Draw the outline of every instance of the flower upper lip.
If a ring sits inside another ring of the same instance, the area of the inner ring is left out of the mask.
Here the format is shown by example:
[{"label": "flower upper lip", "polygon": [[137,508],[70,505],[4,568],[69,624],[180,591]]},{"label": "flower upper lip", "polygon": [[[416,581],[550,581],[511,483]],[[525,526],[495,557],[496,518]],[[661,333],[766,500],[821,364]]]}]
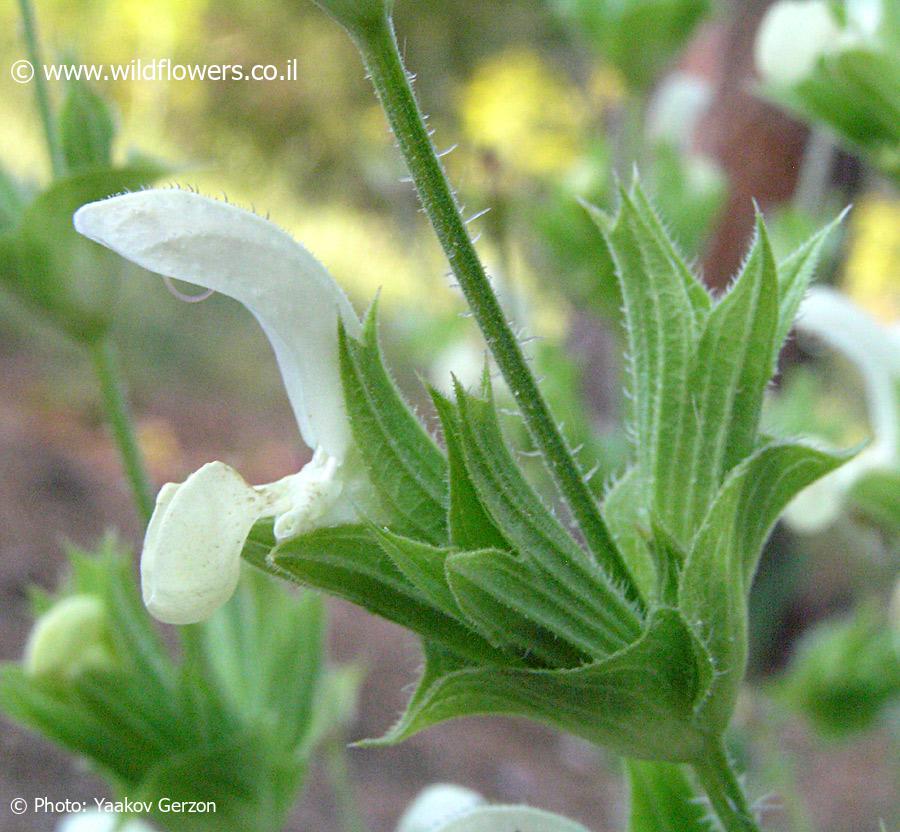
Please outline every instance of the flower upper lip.
[{"label": "flower upper lip", "polygon": [[341,461],[351,443],[338,370],[337,322],[339,317],[350,336],[358,336],[361,323],[346,296],[323,266],[304,248],[274,224],[246,210],[182,189],[139,191],[83,206],[74,215],[75,230],[152,272],[214,290],[238,300],[255,315],[272,344],[303,439],[312,450],[320,447]]}]

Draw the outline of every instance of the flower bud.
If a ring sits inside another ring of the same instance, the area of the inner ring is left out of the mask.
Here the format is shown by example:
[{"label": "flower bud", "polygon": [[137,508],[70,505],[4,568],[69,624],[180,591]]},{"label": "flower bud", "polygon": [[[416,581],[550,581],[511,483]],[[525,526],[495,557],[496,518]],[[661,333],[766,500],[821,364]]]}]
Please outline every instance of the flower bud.
[{"label": "flower bud", "polygon": [[27,674],[35,677],[65,679],[70,679],[89,669],[97,669],[111,666],[113,658],[106,611],[102,600],[97,596],[81,594],[62,599],[36,621],[25,648],[24,665]]}]

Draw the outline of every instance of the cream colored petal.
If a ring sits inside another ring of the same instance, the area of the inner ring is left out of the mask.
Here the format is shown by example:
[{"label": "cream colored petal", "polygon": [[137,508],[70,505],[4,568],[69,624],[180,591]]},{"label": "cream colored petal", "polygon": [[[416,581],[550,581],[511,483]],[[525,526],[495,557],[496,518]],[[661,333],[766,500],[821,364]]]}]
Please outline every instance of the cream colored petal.
[{"label": "cream colored petal", "polygon": [[171,624],[190,624],[206,619],[232,596],[238,582],[241,550],[253,525],[268,509],[268,500],[245,482],[235,470],[220,462],[211,462],[194,472],[182,485],[166,485],[160,493],[154,515],[148,527],[141,559],[141,577],[144,602],[151,614],[159,620]]},{"label": "cream colored petal", "polygon": [[332,456],[343,460],[351,441],[339,373],[337,326],[339,316],[350,334],[357,336],[361,325],[347,298],[322,265],[310,253],[276,225],[246,210],[184,190],[145,190],[89,204],[76,211],[74,221],[77,231],[150,271],[220,292],[238,300],[256,316],[273,346],[304,441],[311,448],[322,447]]},{"label": "cream colored petal", "polygon": [[456,817],[470,812],[477,807],[484,806],[486,801],[479,793],[467,788],[451,784],[435,784],[424,789],[407,809],[399,821],[396,832],[434,832]]},{"label": "cream colored petal", "polygon": [[792,85],[800,81],[812,72],[820,56],[839,48],[841,32],[826,0],[781,0],[770,7],[764,17],[757,34],[755,45],[755,61],[757,70],[763,79],[774,84]]}]

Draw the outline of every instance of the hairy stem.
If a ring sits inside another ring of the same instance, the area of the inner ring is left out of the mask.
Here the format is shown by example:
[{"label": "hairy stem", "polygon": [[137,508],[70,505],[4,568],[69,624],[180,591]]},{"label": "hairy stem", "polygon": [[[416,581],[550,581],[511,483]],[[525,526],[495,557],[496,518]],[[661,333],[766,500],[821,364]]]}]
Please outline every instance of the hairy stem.
[{"label": "hairy stem", "polygon": [[510,327],[472,242],[456,201],[419,109],[398,49],[394,29],[389,17],[385,16],[381,24],[354,35],[374,87],[406,162],[425,212],[430,219],[447,259],[491,351],[520,409],[527,427],[584,537],[587,546],[618,582],[629,588],[633,586],[627,569],[611,539],[594,499],[545,402],[516,337]]},{"label": "hairy stem", "polygon": [[33,82],[36,100],[44,132],[54,178],[60,177],[64,172],[64,161],[50,104],[43,68],[34,12],[30,0],[18,0],[23,24],[25,44],[29,60],[34,70]]},{"label": "hairy stem", "polygon": [[107,339],[102,339],[92,344],[90,348],[96,374],[100,387],[105,414],[110,427],[121,458],[125,474],[131,488],[136,508],[143,522],[149,522],[154,506],[150,484],[136,438],[120,375],[114,345]]},{"label": "hairy stem", "polygon": [[694,769],[700,782],[708,797],[713,810],[725,832],[762,832],[748,806],[746,796],[730,762],[721,739],[710,743],[705,760],[694,764]]}]

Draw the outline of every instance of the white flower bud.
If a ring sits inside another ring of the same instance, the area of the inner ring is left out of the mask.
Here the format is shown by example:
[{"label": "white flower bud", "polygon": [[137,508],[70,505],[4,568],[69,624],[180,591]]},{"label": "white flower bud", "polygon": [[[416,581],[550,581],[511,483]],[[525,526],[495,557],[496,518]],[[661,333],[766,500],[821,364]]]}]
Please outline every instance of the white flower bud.
[{"label": "white flower bud", "polygon": [[25,672],[34,677],[71,679],[88,669],[108,667],[114,662],[106,612],[102,599],[92,595],[80,594],[66,597],[56,603],[36,621],[25,648],[24,663]]}]

